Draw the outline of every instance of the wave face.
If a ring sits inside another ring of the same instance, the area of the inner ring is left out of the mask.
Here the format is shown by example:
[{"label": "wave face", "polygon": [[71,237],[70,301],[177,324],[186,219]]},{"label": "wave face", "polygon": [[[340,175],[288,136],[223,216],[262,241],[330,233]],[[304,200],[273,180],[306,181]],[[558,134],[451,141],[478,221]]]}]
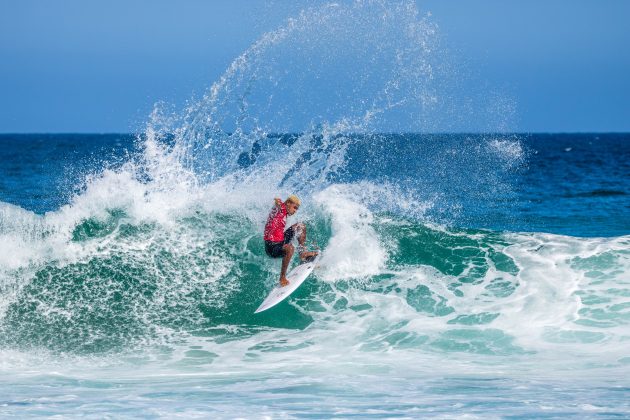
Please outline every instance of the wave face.
[{"label": "wave face", "polygon": [[[322,347],[339,335],[346,336],[348,347],[367,352],[400,351],[524,356],[526,360],[563,349],[558,356],[564,358],[569,351],[601,359],[603,350],[608,363],[625,363],[624,341],[629,331],[627,310],[629,237],[588,239],[538,233],[504,233],[485,230],[446,228],[389,213],[372,212],[362,201],[366,193],[379,195],[378,187],[367,183],[331,185],[310,198],[303,214],[312,236],[325,251],[314,281],[307,282],[288,303],[261,315],[252,314],[278,276],[278,261],[265,257],[260,235],[268,201],[258,206],[247,197],[218,199],[220,192],[207,190],[193,198],[160,193],[148,199],[144,189],[137,190],[135,200],[124,194],[125,205],[112,206],[113,195],[145,186],[112,173],[96,191],[97,182],[73,205],[42,218],[13,207],[3,207],[3,221],[10,220],[15,232],[2,231],[5,239],[14,236],[2,262],[3,292],[0,342],[4,348],[30,349],[37,348],[83,354],[121,352],[157,345],[175,345],[183,336],[210,335],[214,353],[220,354],[226,336],[248,340],[262,330],[267,334],[276,328],[305,330],[295,344]],[[270,347],[286,348],[281,339]],[[111,185],[112,177],[123,184]]]},{"label": "wave face", "polygon": [[[502,129],[509,103],[496,98],[481,98],[501,104],[499,114],[474,106],[476,98],[458,96],[453,69],[443,62],[436,25],[411,2],[367,2],[309,8],[275,31],[265,34],[238,58],[204,96],[181,113],[172,115],[157,107],[133,152],[117,163],[89,173],[75,189],[69,202],[42,215],[8,203],[0,204],[0,345],[3,371],[15,374],[38,365],[77,379],[82,368],[104,377],[161,373],[171,377],[195,372],[222,373],[237,383],[262,377],[280,381],[287,372],[300,378],[364,375],[387,378],[392,393],[401,386],[392,378],[413,380],[429,375],[502,375],[514,381],[505,386],[517,391],[519,376],[567,378],[588,376],[623,381],[628,371],[630,239],[626,234],[595,238],[504,229],[518,224],[520,184],[535,156],[518,135],[459,136],[383,134],[383,127],[421,131],[457,129],[482,119],[489,131]],[[264,255],[261,230],[274,197],[297,193],[304,199],[298,218],[308,224],[309,238],[324,250],[320,268],[289,300],[266,313],[252,314],[278,278],[279,262]],[[606,190],[592,188],[585,199],[623,200],[627,192],[623,182]],[[401,414],[413,413],[403,400],[396,400]],[[334,106],[326,106],[329,95],[337,95]],[[129,365],[142,373],[128,373]],[[318,415],[334,415],[333,408]]]}]

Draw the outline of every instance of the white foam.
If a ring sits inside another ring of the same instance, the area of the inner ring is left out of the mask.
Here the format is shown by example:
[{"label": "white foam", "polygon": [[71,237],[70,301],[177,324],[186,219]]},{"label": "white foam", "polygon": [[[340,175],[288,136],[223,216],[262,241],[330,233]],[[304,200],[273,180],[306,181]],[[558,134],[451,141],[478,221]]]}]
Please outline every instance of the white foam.
[{"label": "white foam", "polygon": [[388,254],[381,245],[377,234],[370,225],[373,221],[372,213],[352,194],[352,188],[341,185],[334,185],[318,193],[314,197],[315,203],[321,206],[331,219],[332,236],[326,248],[321,261],[321,265],[324,269],[321,276],[328,281],[343,279],[361,278],[377,274],[382,270]]}]

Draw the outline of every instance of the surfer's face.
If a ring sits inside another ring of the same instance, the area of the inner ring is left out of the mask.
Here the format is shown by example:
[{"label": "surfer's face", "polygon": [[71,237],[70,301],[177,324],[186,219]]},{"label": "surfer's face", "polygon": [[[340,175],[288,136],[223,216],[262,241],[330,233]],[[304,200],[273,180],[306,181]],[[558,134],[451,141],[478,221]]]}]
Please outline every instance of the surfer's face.
[{"label": "surfer's face", "polygon": [[290,201],[287,201],[286,204],[287,211],[288,215],[292,215],[299,209],[299,205]]}]

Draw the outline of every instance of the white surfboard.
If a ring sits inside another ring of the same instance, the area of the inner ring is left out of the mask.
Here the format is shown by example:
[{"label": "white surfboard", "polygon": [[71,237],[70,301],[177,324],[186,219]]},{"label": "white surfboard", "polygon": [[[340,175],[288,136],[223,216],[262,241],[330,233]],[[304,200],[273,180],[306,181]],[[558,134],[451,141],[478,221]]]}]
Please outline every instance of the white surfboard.
[{"label": "white surfboard", "polygon": [[286,298],[298,288],[312,272],[319,260],[321,254],[319,254],[310,262],[301,263],[288,273],[287,278],[289,282],[288,286],[281,287],[278,285],[274,288],[268,296],[254,313],[258,313],[266,310],[276,305]]}]

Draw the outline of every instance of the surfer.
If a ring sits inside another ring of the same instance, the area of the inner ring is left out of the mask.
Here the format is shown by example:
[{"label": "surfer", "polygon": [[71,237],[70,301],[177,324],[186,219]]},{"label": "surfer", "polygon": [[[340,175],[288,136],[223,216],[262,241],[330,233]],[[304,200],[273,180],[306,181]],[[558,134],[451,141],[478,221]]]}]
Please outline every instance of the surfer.
[{"label": "surfer", "polygon": [[272,258],[283,257],[280,276],[280,285],[283,287],[288,285],[289,283],[286,277],[287,269],[295,250],[291,242],[294,237],[297,237],[299,256],[302,261],[306,260],[317,255],[317,252],[307,251],[305,247],[306,237],[306,226],[300,222],[292,225],[285,231],[287,217],[296,213],[300,206],[300,199],[295,195],[290,195],[284,203],[280,198],[275,198],[275,204],[268,217],[264,230],[265,252]]}]

